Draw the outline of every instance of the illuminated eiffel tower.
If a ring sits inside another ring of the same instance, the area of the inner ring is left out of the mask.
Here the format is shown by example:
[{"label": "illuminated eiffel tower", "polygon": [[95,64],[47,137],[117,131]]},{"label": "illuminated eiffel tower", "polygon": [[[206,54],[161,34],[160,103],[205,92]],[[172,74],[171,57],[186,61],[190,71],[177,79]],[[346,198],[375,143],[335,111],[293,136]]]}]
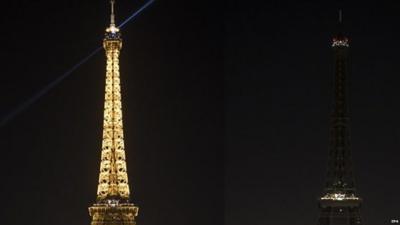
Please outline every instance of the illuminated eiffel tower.
[{"label": "illuminated eiffel tower", "polygon": [[136,225],[135,218],[138,213],[138,208],[134,204],[130,203],[130,191],[129,189],[124,147],[122,114],[121,93],[119,67],[119,57],[122,44],[121,34],[115,24],[114,5],[116,0],[111,0],[111,21],[110,25],[106,30],[105,37],[103,41],[103,45],[106,52],[107,63],[106,68],[106,80],[105,95],[102,148],[99,180],[96,203],[89,207],[89,213],[92,218],[91,225]]},{"label": "illuminated eiffel tower", "polygon": [[346,99],[346,83],[348,71],[348,59],[349,39],[341,32],[342,20],[342,16],[340,11],[339,20],[339,32],[333,39],[332,46],[334,54],[335,77],[334,94],[334,109],[331,117],[330,140],[330,149],[327,178],[322,197],[319,198],[320,215],[318,225],[361,225],[360,207],[362,200],[357,196],[353,174],[350,144],[349,115]]}]

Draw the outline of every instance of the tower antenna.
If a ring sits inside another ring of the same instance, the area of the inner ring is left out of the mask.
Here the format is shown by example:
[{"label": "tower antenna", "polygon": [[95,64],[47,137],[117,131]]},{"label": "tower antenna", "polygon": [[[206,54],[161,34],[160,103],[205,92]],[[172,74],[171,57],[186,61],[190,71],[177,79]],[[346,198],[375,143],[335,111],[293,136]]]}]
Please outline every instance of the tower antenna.
[{"label": "tower antenna", "polygon": [[114,10],[115,0],[110,0],[111,8],[111,26],[115,26],[115,15]]},{"label": "tower antenna", "polygon": [[339,9],[339,23],[341,24],[343,21],[342,9]]}]

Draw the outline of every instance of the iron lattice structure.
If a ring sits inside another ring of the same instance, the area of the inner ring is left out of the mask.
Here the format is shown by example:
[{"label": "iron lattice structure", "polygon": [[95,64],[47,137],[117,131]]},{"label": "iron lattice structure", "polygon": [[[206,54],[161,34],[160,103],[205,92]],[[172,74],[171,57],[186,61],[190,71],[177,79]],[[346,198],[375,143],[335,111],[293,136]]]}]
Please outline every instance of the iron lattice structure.
[{"label": "iron lattice structure", "polygon": [[357,196],[355,185],[350,144],[350,138],[349,115],[346,95],[348,68],[348,58],[349,40],[340,32],[333,40],[332,45],[334,56],[335,69],[334,92],[334,109],[331,117],[330,140],[330,148],[328,166],[327,178],[322,197],[319,198],[320,215],[318,225],[361,225],[360,207],[363,199]]},{"label": "iron lattice structure", "polygon": [[122,112],[121,91],[119,67],[119,57],[122,46],[122,41],[119,29],[115,26],[114,11],[114,1],[111,1],[111,24],[106,30],[103,46],[105,50],[107,62],[106,69],[105,101],[104,106],[103,134],[99,180],[97,192],[97,200],[95,204],[89,208],[89,213],[92,218],[92,225],[136,225],[135,218],[138,213],[138,208],[134,204],[130,203],[130,191],[129,189],[125,153],[123,127]]}]

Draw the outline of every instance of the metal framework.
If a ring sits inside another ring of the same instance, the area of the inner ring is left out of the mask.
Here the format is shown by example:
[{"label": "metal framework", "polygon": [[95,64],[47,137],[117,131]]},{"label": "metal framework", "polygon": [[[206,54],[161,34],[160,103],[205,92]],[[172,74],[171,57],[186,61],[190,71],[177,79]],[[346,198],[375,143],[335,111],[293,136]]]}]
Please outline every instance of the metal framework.
[{"label": "metal framework", "polygon": [[[348,53],[349,43],[348,39],[339,30],[339,34],[334,37],[332,43],[332,47],[334,52],[335,72],[334,99],[334,106],[331,118],[330,139],[330,148],[327,177],[325,187],[322,195],[319,199],[320,217],[319,215],[318,225],[361,225],[361,219],[360,210],[362,199],[357,196],[353,174],[350,141],[350,135],[349,116],[346,95],[348,67]],[[341,26],[341,12],[339,18],[339,23]]]},{"label": "metal framework", "polygon": [[129,198],[129,189],[126,164],[125,159],[125,155],[122,114],[120,78],[119,69],[119,56],[122,45],[122,40],[118,37],[109,37],[113,35],[111,32],[111,35],[106,35],[104,42],[104,47],[106,51],[107,62],[106,73],[105,101],[104,108],[103,135],[101,159],[99,182],[97,194],[98,199],[104,199],[113,196],[119,196],[126,199]]},{"label": "metal framework", "polygon": [[129,202],[130,194],[127,171],[125,153],[122,114],[121,89],[119,67],[119,57],[122,46],[122,41],[119,29],[115,25],[114,5],[115,1],[111,0],[111,21],[110,25],[106,30],[103,46],[105,50],[107,62],[106,67],[106,76],[105,95],[104,112],[102,145],[99,181],[97,192],[97,201],[93,206],[89,207],[89,213],[92,218],[92,225],[136,225],[135,218],[138,214],[138,207]]}]

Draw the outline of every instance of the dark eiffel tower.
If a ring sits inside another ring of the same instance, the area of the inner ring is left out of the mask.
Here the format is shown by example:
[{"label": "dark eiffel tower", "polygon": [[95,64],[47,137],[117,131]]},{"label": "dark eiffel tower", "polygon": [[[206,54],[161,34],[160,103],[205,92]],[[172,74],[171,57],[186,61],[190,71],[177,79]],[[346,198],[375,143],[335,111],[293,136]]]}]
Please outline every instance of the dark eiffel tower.
[{"label": "dark eiffel tower", "polygon": [[346,85],[348,72],[348,59],[349,41],[347,37],[343,34],[341,13],[340,11],[338,31],[334,37],[332,43],[332,47],[334,55],[335,78],[334,83],[334,108],[331,116],[330,133],[330,147],[327,178],[322,197],[319,198],[319,203],[320,215],[318,225],[361,225],[360,207],[363,200],[357,194],[353,174],[350,141],[349,115],[346,97]]}]

